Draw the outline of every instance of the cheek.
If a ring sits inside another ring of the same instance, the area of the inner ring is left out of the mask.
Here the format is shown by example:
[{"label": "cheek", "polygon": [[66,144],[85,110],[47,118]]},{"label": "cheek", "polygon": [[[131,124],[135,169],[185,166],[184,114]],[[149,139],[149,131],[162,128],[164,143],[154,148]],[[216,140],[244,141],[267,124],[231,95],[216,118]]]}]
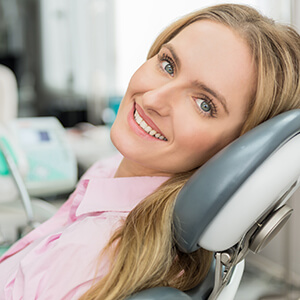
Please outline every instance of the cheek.
[{"label": "cheek", "polygon": [[157,82],[159,77],[154,75],[156,75],[156,68],[154,58],[152,58],[144,63],[133,75],[130,80],[127,91],[130,94],[144,93],[152,89],[156,86],[158,82]]},{"label": "cheek", "polygon": [[194,128],[192,131],[190,126],[187,126],[181,123],[181,131],[177,128],[174,141],[177,141],[174,145],[174,151],[176,156],[177,156],[176,160],[184,164],[188,164],[192,168],[197,167],[205,162],[213,151],[213,150],[218,142],[218,137],[207,128],[207,131],[205,125],[201,128]]},{"label": "cheek", "polygon": [[196,167],[204,163],[218,152],[232,141],[239,136],[234,131],[230,130],[223,130],[223,128],[216,129],[212,130],[212,126],[207,128],[204,124],[199,130],[194,130],[188,134],[183,132],[180,139],[181,148],[185,154],[186,159],[191,160],[192,164]]},{"label": "cheek", "polygon": [[145,71],[145,63],[133,74],[129,82],[127,90],[134,93],[134,92],[139,91],[144,88],[147,84],[147,80],[149,76]]}]

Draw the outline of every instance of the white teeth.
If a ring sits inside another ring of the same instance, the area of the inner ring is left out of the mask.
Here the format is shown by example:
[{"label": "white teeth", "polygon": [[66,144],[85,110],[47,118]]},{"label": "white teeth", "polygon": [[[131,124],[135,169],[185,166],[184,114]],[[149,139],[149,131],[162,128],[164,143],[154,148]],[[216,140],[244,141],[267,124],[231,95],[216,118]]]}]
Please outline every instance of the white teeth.
[{"label": "white teeth", "polygon": [[136,117],[136,122],[139,124],[143,121],[141,117],[139,115],[137,119]]},{"label": "white teeth", "polygon": [[164,136],[157,132],[148,125],[141,117],[138,113],[135,109],[134,118],[137,124],[146,132],[150,135],[158,139],[167,141],[167,140]]},{"label": "white teeth", "polygon": [[152,128],[149,126],[147,126],[144,130],[148,133],[150,133],[151,130],[152,132]]},{"label": "white teeth", "polygon": [[141,127],[145,130],[148,125],[147,124],[144,120],[139,124],[140,126]]},{"label": "white teeth", "polygon": [[154,136],[157,132],[154,130],[152,130],[148,133],[152,136]]},{"label": "white teeth", "polygon": [[140,125],[143,120],[139,115],[137,111],[135,111],[134,117],[136,122]]}]

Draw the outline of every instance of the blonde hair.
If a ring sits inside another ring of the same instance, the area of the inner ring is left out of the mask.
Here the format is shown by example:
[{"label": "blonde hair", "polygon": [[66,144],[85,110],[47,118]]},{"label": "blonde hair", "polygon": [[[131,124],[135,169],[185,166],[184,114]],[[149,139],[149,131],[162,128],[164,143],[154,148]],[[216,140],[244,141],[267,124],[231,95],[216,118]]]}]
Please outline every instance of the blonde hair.
[{"label": "blonde hair", "polygon": [[[169,286],[184,290],[188,290],[201,282],[207,273],[211,262],[211,253],[201,248],[193,253],[187,254],[183,253],[178,250],[174,241],[172,220],[174,203],[178,193],[194,171],[178,174],[171,178],[152,194],[147,197],[132,210],[119,230],[117,230],[110,240],[103,252],[111,255],[111,269],[105,276],[79,299],[85,300],[124,299],[131,294],[141,290],[157,286]],[[148,59],[156,55],[159,51],[162,45],[169,41],[188,25],[194,22],[205,19],[221,23],[235,31],[246,41],[252,51],[253,58],[255,59],[257,71],[257,90],[249,108],[247,117],[242,130],[242,134],[268,119],[284,111],[300,107],[299,77],[300,61],[300,38],[296,31],[287,26],[281,25],[261,15],[255,10],[247,6],[230,4],[225,4],[207,8],[193,13],[177,21],[165,29],[158,37],[149,51]]]}]

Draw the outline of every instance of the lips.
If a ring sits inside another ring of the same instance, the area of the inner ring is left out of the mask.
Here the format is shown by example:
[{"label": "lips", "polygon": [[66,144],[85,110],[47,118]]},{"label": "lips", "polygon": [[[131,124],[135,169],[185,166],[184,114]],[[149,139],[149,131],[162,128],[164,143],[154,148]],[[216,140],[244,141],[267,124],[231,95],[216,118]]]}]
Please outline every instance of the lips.
[{"label": "lips", "polygon": [[150,118],[145,115],[141,107],[137,104],[136,103],[134,114],[134,119],[139,126],[147,133],[151,136],[160,140],[168,141],[167,140],[167,138],[163,135],[159,129]]}]

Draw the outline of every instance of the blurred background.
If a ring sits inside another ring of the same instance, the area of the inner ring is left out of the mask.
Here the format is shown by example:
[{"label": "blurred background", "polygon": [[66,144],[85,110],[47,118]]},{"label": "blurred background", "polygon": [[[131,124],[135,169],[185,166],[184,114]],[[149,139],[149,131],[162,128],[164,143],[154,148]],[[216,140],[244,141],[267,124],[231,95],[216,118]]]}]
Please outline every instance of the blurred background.
[{"label": "blurred background", "polygon": [[[0,63],[10,67],[16,75],[19,89],[19,117],[29,116],[56,115],[65,126],[70,127],[81,121],[87,121],[93,124],[102,124],[109,121],[112,116],[105,108],[118,102],[124,93],[129,80],[134,71],[145,61],[148,50],[155,38],[170,22],[183,15],[204,6],[226,2],[209,0],[202,1],[196,0],[181,1],[167,0],[162,1],[156,0],[146,1],[130,0],[0,0]],[[229,1],[233,3],[240,3],[252,5],[268,16],[285,23],[292,23],[297,26],[297,20],[296,9],[299,1],[281,0],[249,0],[247,1]]]},{"label": "blurred background", "polygon": [[[134,72],[145,60],[149,49],[158,34],[171,22],[185,14],[202,7],[227,2],[251,5],[267,16],[300,29],[300,0],[250,0],[246,1],[180,0],[7,0],[0,0],[0,64],[5,65],[13,71],[17,79],[18,117],[55,116],[69,132],[69,137],[80,168],[79,175],[96,160],[102,151],[104,156],[115,151],[109,140],[109,127],[113,121],[120,101],[125,91],[130,78]],[[300,273],[300,240],[298,230],[300,226],[300,205],[295,199],[300,196],[299,190],[291,201],[295,211],[292,219],[281,234],[259,255],[248,257],[246,273],[236,299],[299,299]],[[78,137],[78,130],[86,135]],[[100,131],[90,130],[101,127]]]}]

